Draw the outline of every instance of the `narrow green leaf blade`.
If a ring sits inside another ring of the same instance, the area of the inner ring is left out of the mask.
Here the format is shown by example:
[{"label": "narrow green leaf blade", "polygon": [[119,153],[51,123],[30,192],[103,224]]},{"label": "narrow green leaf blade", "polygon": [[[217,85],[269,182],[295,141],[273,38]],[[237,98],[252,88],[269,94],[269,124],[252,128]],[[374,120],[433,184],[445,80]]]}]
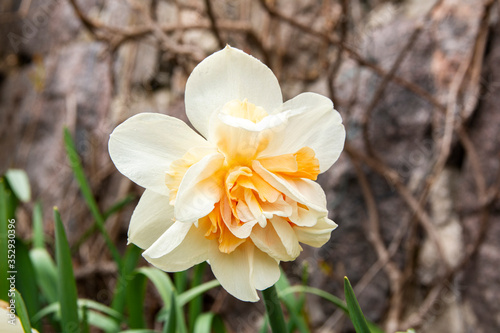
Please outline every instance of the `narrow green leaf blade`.
[{"label": "narrow green leaf blade", "polygon": [[197,318],[194,327],[193,333],[213,333],[211,332],[220,333],[225,333],[226,331],[224,324],[221,319],[217,314],[210,312],[201,315]]},{"label": "narrow green leaf blade", "polygon": [[142,274],[148,278],[152,282],[156,288],[162,299],[165,307],[170,307],[170,303],[172,298],[172,294],[174,293],[174,288],[172,283],[170,279],[166,273],[155,268],[151,267],[142,267],[137,270],[138,273]]},{"label": "narrow green leaf blade", "polygon": [[87,315],[89,324],[92,326],[99,328],[104,331],[114,333],[119,331],[120,329],[119,325],[116,321],[109,317],[97,312],[93,311],[87,311]]},{"label": "narrow green leaf blade", "polygon": [[128,314],[128,326],[133,329],[138,329],[146,326],[144,314],[144,301],[146,285],[146,277],[141,274],[135,274],[129,282],[127,286],[127,294],[126,294]]},{"label": "narrow green leaf blade", "polygon": [[15,289],[15,296],[16,312],[21,322],[24,332],[31,332],[31,324],[29,318],[28,312],[23,299],[19,291]]},{"label": "narrow green leaf blade", "polygon": [[344,288],[345,296],[350,318],[352,322],[357,333],[370,333],[366,320],[362,312],[351,285],[347,277],[344,277]]},{"label": "narrow green leaf blade", "polygon": [[285,289],[280,292],[280,297],[284,297],[291,293],[307,293],[316,295],[325,299],[330,302],[343,311],[348,315],[348,309],[344,302],[339,298],[327,292],[317,288],[306,286],[294,286]]},{"label": "narrow green leaf blade", "polygon": [[20,238],[16,238],[15,246],[16,254],[16,268],[17,272],[16,277],[16,288],[23,294],[27,296],[24,302],[30,317],[39,311],[40,304],[39,303],[39,299],[38,288],[37,288],[35,271],[30,258],[28,247]]},{"label": "narrow green leaf blade", "polygon": [[79,332],[79,323],[77,303],[77,293],[76,284],[74,276],[70,251],[65,232],[58,209],[54,208],[55,229],[56,239],[56,257],[58,277],[58,296],[61,307],[61,321],[64,332]]},{"label": "narrow green leaf blade", "polygon": [[114,260],[117,264],[121,272],[122,260],[118,250],[111,240],[104,226],[104,219],[100,211],[84,172],[74,142],[68,129],[64,128],[64,142],[70,164],[83,196],[91,212],[95,219],[100,232],[104,238],[106,244],[111,253]]},{"label": "narrow green leaf blade", "polygon": [[171,333],[176,332],[178,331],[177,326],[177,316],[176,312],[175,296],[173,292],[171,295],[170,306],[168,310],[168,316],[163,329],[163,333]]},{"label": "narrow green leaf blade", "polygon": [[48,302],[49,303],[53,303],[58,301],[57,281],[58,277],[57,269],[55,264],[52,258],[49,254],[46,249],[42,248],[33,248],[29,253],[34,270],[35,271],[36,281],[43,295]]},{"label": "narrow green leaf blade", "polygon": [[133,271],[137,265],[142,250],[134,245],[128,246],[125,254],[123,258],[123,265],[121,273],[118,277],[111,306],[115,310],[123,314],[126,305],[126,301],[127,289],[128,281],[133,278]]},{"label": "narrow green leaf blade", "polygon": [[5,183],[4,179],[0,177],[0,264],[2,268],[0,271],[0,298],[8,302],[7,292],[8,294],[9,284],[7,279],[8,275],[7,270],[5,268],[9,267],[8,262],[8,224],[7,201],[7,197]]},{"label": "narrow green leaf blade", "polygon": [[282,294],[282,291],[290,288],[290,284],[285,274],[282,270],[282,274],[276,284],[277,291],[280,298],[289,312],[290,318],[289,324],[287,328],[289,332],[293,332],[297,329],[300,333],[309,333],[310,331],[307,325],[307,321],[302,314],[302,308],[304,304],[304,294],[301,294],[299,298],[298,298],[292,294]]},{"label": "narrow green leaf blade", "polygon": [[36,248],[44,248],[45,246],[45,240],[43,224],[43,216],[42,207],[40,203],[41,202],[37,202],[34,207],[33,212],[33,247]]},{"label": "narrow green leaf blade", "polygon": [[16,197],[20,200],[24,202],[29,202],[31,198],[31,191],[30,186],[29,179],[25,171],[20,169],[10,169],[6,172],[5,176],[10,186]]},{"label": "narrow green leaf blade", "polygon": [[213,280],[208,282],[207,282],[195,287],[188,290],[178,296],[178,301],[180,306],[183,306],[195,298],[201,295],[207,291],[216,287],[220,285],[220,282],[217,280]]},{"label": "narrow green leaf blade", "polygon": [[[193,332],[197,318],[201,315],[203,308],[203,302],[202,293],[201,293],[195,297],[189,302],[188,313],[188,325],[190,332]],[[206,263],[202,263],[195,266],[192,271],[193,273],[192,281],[190,290],[197,287],[202,284],[203,276],[205,271]]]}]

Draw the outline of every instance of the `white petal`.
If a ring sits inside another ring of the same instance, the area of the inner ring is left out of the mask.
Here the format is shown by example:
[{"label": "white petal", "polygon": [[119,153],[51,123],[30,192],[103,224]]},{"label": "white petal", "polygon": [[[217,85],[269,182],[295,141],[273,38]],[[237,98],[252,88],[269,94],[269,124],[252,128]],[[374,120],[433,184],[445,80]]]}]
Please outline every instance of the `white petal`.
[{"label": "white petal", "polygon": [[343,148],[345,140],[345,131],[340,114],[334,109],[332,101],[328,97],[313,93],[303,93],[284,103],[280,111],[284,113],[288,114],[288,121],[283,131],[276,133],[269,145],[261,154],[261,156],[275,156],[290,153],[294,153],[304,147],[309,147],[313,149],[320,164],[320,172],[326,171],[338,158]]},{"label": "white petal", "polygon": [[293,229],[295,230],[298,240],[302,243],[312,246],[316,247],[320,247],[324,245],[331,237],[331,232],[338,226],[333,221],[325,217],[325,218],[318,220],[317,224],[313,227],[302,227],[294,226]]},{"label": "white petal", "polygon": [[183,241],[187,234],[193,224],[192,223],[188,223],[176,221],[173,225],[164,232],[143,254],[143,255],[148,257],[154,259],[161,257],[169,253],[177,247]]},{"label": "white petal", "polygon": [[222,50],[213,54],[202,61],[192,72],[186,84],[185,98],[186,112],[189,119],[195,128],[207,138],[209,121],[213,112],[219,109],[231,100],[239,99],[243,101],[246,97],[249,102],[261,107],[269,113],[282,105],[282,96],[278,81],[270,69],[258,60],[240,50],[228,46]]},{"label": "white petal", "polygon": [[160,195],[155,192],[150,190],[146,190],[140,199],[139,202],[132,215],[128,232],[128,243],[132,243],[144,249],[152,245],[158,238],[162,234],[174,224],[174,207],[169,204],[169,198],[166,196]]},{"label": "white petal", "polygon": [[299,179],[279,176],[273,173],[264,168],[257,160],[254,160],[252,164],[252,168],[266,181],[272,186],[290,198],[307,206],[319,212],[327,212],[326,207],[326,197],[323,190],[319,184],[309,179]]},{"label": "white petal", "polygon": [[200,218],[209,214],[214,209],[214,204],[220,200],[222,188],[221,182],[218,178],[213,176],[222,166],[224,159],[223,155],[216,153],[205,156],[198,162],[193,165],[188,169],[181,182],[177,195],[175,207],[175,218],[180,221],[185,222],[194,222]]},{"label": "white petal", "polygon": [[118,170],[134,182],[141,186],[152,190],[160,194],[167,195],[169,191],[165,184],[165,174],[171,162],[180,158],[192,147],[211,147],[205,139],[196,133],[180,120],[166,115],[151,113],[140,113],[130,118],[115,128],[110,137],[108,147],[111,158]]},{"label": "white petal", "polygon": [[168,272],[183,271],[197,264],[207,260],[210,252],[218,251],[218,245],[216,241],[206,239],[201,231],[193,225],[192,226],[182,242],[174,249],[168,253],[158,258],[152,258],[148,256],[146,252],[142,255],[146,260],[158,268]]},{"label": "white petal", "polygon": [[280,271],[277,261],[255,247],[251,242],[247,241],[230,254],[225,254],[218,251],[212,253],[209,263],[215,276],[221,284],[223,288],[235,297],[241,300],[255,302],[259,300],[256,289],[262,290],[271,286],[279,280]]}]

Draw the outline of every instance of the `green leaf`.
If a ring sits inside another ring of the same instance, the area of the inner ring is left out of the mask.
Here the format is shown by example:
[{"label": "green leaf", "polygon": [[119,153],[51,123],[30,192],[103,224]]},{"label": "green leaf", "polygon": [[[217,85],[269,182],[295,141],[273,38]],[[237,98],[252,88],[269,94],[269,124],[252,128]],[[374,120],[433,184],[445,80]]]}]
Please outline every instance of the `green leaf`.
[{"label": "green leaf", "polygon": [[[286,296],[292,293],[306,293],[315,295],[321,297],[326,300],[330,302],[343,311],[347,314],[349,314],[349,310],[343,301],[339,298],[327,292],[317,288],[306,286],[293,286],[282,290],[279,292],[279,296],[282,297]],[[384,333],[377,325],[369,321],[368,320],[368,325],[372,333]]]},{"label": "green leaf", "polygon": [[348,315],[348,309],[344,302],[339,298],[327,292],[317,288],[306,286],[293,286],[283,290],[279,293],[280,297],[284,297],[289,294],[294,293],[307,293],[316,295],[325,299],[333,304],[337,307],[342,310]]},{"label": "green leaf", "polygon": [[127,301],[126,296],[128,287],[128,283],[135,277],[132,276],[136,273],[133,271],[137,265],[142,250],[134,245],[129,245],[127,249],[123,259],[123,265],[121,273],[118,277],[114,292],[112,303],[112,308],[121,313],[124,313],[125,306]]},{"label": "green leaf", "polygon": [[176,302],[175,295],[173,292],[171,295],[170,306],[168,310],[168,314],[167,319],[164,326],[163,333],[171,333],[176,332],[178,331],[177,326],[178,326],[177,322],[176,307]]},{"label": "green leaf", "polygon": [[20,320],[23,328],[24,332],[31,332],[31,324],[29,318],[28,312],[23,299],[19,291],[17,290],[14,291],[15,295],[16,313]]},{"label": "green leaf", "polygon": [[127,286],[127,292],[126,296],[127,300],[128,316],[129,314],[128,322],[128,326],[133,329],[137,328],[141,328],[146,326],[144,315],[144,301],[146,286],[146,277],[141,274],[135,274],[132,278]]},{"label": "green leaf", "polygon": [[225,333],[226,331],[224,324],[221,318],[217,314],[210,312],[199,315],[195,322],[193,333],[213,333],[211,332],[220,333]]},{"label": "green leaf", "polygon": [[[168,275],[164,272],[155,268],[149,267],[142,267],[135,271],[139,274],[143,274],[154,284],[164,303],[164,307],[167,311],[167,317],[168,325],[164,325],[167,329],[173,321],[175,322],[176,332],[183,333],[188,332],[184,320],[184,315],[182,309],[178,301],[174,286]],[[171,316],[175,316],[175,320],[171,319]],[[175,331],[167,331],[171,333]],[[160,319],[164,317],[159,316]]]},{"label": "green leaf", "polygon": [[45,240],[43,224],[43,216],[42,207],[40,203],[41,202],[37,202],[34,207],[33,212],[33,246],[36,248],[44,248],[45,246]]},{"label": "green leaf", "polygon": [[87,315],[88,317],[88,321],[92,326],[97,327],[106,332],[113,332],[111,333],[117,332],[121,329],[119,325],[115,320],[97,312],[93,311],[88,311]]},{"label": "green leaf", "polygon": [[58,275],[56,266],[53,260],[45,248],[35,248],[31,249],[29,254],[32,262],[35,273],[37,283],[43,295],[49,303],[55,303],[58,299],[57,283]]},{"label": "green leaf", "polygon": [[159,332],[149,329],[132,329],[128,330],[121,331],[118,333],[157,333]]},{"label": "green leaf", "polygon": [[88,314],[88,310],[86,306],[83,306],[81,310],[82,314],[81,323],[82,328],[81,332],[84,333],[89,333]]},{"label": "green leaf", "polygon": [[66,127],[64,130],[64,142],[70,164],[83,196],[97,224],[98,228],[104,239],[107,246],[111,253],[114,260],[118,266],[120,272],[122,267],[122,262],[121,257],[116,247],[111,240],[104,226],[104,219],[99,209],[96,201],[93,195],[82,166],[72,138],[69,131]]},{"label": "green leaf", "polygon": [[214,288],[218,286],[220,286],[220,282],[216,280],[212,280],[212,281],[207,282],[200,285],[194,288],[188,290],[178,296],[178,302],[180,306],[183,306],[194,299],[195,298],[201,295],[207,291]]},{"label": "green leaf", "polygon": [[161,298],[163,301],[165,307],[170,307],[171,297],[174,292],[174,288],[172,283],[170,279],[166,273],[162,271],[152,267],[142,267],[138,269],[137,268],[136,272],[145,276],[153,283]]},{"label": "green leaf", "polygon": [[54,208],[55,229],[56,239],[56,257],[58,277],[58,296],[61,307],[61,323],[64,332],[79,332],[79,322],[77,306],[77,295],[76,284],[74,276],[70,251],[65,232],[58,209]]},{"label": "green leaf", "polygon": [[351,285],[347,277],[344,277],[344,288],[345,296],[350,318],[352,322],[357,333],[370,333],[370,329],[369,329],[365,318],[362,312],[355,295]]},{"label": "green leaf", "polygon": [[9,267],[8,260],[8,226],[9,222],[7,210],[7,196],[5,184],[4,179],[0,177],[0,265],[3,269],[0,269],[0,299],[8,301],[7,295],[9,288],[9,283],[7,279],[8,276],[7,269],[4,269]]},{"label": "green leaf", "polygon": [[16,277],[16,287],[23,295],[30,295],[24,300],[30,317],[34,315],[40,308],[38,293],[38,288],[37,288],[35,271],[30,258],[28,247],[23,241],[16,237],[16,268],[17,272]]},{"label": "green leaf", "polygon": [[121,321],[123,318],[122,314],[107,306],[93,300],[87,299],[78,299],[77,303],[79,308],[83,308],[83,307],[101,312],[106,315],[117,320],[117,321]]},{"label": "green leaf", "polygon": [[24,170],[16,169],[10,169],[5,173],[5,177],[9,184],[16,197],[20,200],[24,202],[29,202],[31,198],[31,192],[29,180],[28,176]]},{"label": "green leaf", "polygon": [[59,302],[55,302],[48,305],[43,308],[31,318],[32,322],[36,323],[40,321],[43,318],[49,315],[50,314],[55,314],[58,318],[57,317],[58,321],[60,318],[60,314],[58,317],[58,315],[60,311],[60,306]]},{"label": "green leaf", "polygon": [[[191,333],[194,329],[197,318],[201,315],[203,308],[203,300],[202,295],[204,292],[203,290],[199,295],[195,296],[189,303],[188,312],[188,326]],[[193,274],[190,291],[202,284],[204,274],[206,266],[206,263],[202,263],[197,265],[193,269]]]},{"label": "green leaf", "polygon": [[178,272],[175,272],[174,275],[174,281],[175,289],[180,293],[186,290],[188,282],[188,276],[187,271],[182,271]]},{"label": "green leaf", "polygon": [[310,333],[307,323],[303,315],[301,315],[302,309],[305,302],[305,298],[302,293],[298,299],[292,294],[287,294],[283,295],[282,291],[290,288],[290,284],[285,274],[283,270],[279,279],[276,284],[278,294],[283,302],[288,311],[290,315],[290,319],[288,327],[288,332],[293,332],[296,328],[302,333]]}]

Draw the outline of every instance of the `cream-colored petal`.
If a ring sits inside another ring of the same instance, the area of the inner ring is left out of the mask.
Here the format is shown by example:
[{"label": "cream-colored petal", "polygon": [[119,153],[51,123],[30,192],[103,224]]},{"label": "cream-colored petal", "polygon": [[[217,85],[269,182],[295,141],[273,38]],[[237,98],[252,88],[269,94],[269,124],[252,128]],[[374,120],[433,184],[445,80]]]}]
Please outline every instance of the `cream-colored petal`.
[{"label": "cream-colored petal", "polygon": [[150,247],[167,229],[171,227],[174,222],[174,207],[169,204],[169,198],[166,196],[158,194],[151,190],[146,189],[132,215],[128,232],[128,243],[132,243],[144,249]]},{"label": "cream-colored petal", "polygon": [[214,204],[220,200],[222,188],[221,180],[214,175],[221,168],[224,161],[224,157],[218,153],[205,156],[201,160],[190,167],[187,171],[182,180],[177,193],[176,203],[174,208],[176,220],[184,222],[194,222],[200,218],[209,214],[214,209]]},{"label": "cream-colored petal", "polygon": [[249,241],[247,241],[230,254],[226,254],[218,252],[212,253],[209,262],[215,276],[221,284],[223,288],[236,298],[245,301],[255,302],[259,300],[256,289],[262,290],[268,288],[277,282],[280,275],[279,262],[258,249]]},{"label": "cream-colored petal", "polygon": [[275,116],[270,116],[265,118],[256,124],[249,120],[216,113],[210,122],[208,139],[212,144],[216,145],[221,152],[225,155],[228,160],[240,165],[244,165],[254,158],[272,142],[275,132],[281,132],[286,123],[286,115],[282,114]]},{"label": "cream-colored petal", "polygon": [[294,226],[293,229],[294,229],[298,239],[302,243],[316,247],[321,247],[329,240],[331,236],[331,232],[337,227],[336,223],[326,217],[321,219],[320,219],[314,227],[304,227]]},{"label": "cream-colored petal", "polygon": [[158,268],[170,272],[182,271],[187,269],[208,259],[210,252],[218,251],[218,246],[217,241],[205,239],[203,231],[199,230],[196,226],[192,225],[182,242],[174,249],[168,253],[158,258],[152,258],[148,256],[146,252],[142,254],[146,260]]},{"label": "cream-colored petal", "polygon": [[309,147],[313,149],[320,164],[320,172],[326,171],[338,158],[343,149],[345,138],[345,131],[340,114],[334,109],[332,101],[328,97],[313,93],[303,93],[284,103],[279,112],[287,114],[288,121],[282,131],[275,133],[273,139],[265,150],[261,154],[261,156],[276,156],[289,153],[294,153],[304,147]]},{"label": "cream-colored petal", "polygon": [[[291,261],[295,259],[299,255],[294,253],[290,254],[288,250],[280,236],[276,230],[273,223],[267,223],[267,227],[263,228],[257,225],[252,229],[251,239],[257,248],[264,252],[273,258],[280,261]],[[297,239],[294,233],[293,237],[296,243]],[[282,232],[282,236],[283,236],[285,232]]]},{"label": "cream-colored petal", "polygon": [[262,202],[261,205],[264,216],[269,219],[275,216],[288,217],[292,215],[293,211],[292,207],[284,200],[283,200],[282,196],[279,196],[277,200],[274,202]]},{"label": "cream-colored petal", "polygon": [[270,69],[258,60],[240,50],[228,46],[222,50],[213,54],[205,59],[195,67],[186,84],[185,98],[186,112],[189,119],[196,129],[207,138],[210,118],[213,112],[223,107],[227,102],[237,99],[242,101],[246,98],[250,102],[265,109],[269,113],[273,111],[282,105],[282,96],[278,81]]},{"label": "cream-colored petal", "polygon": [[291,225],[284,219],[280,217],[275,217],[270,220],[279,237],[287,252],[290,257],[297,258],[302,250],[301,246],[300,246],[296,235]]},{"label": "cream-colored petal", "polygon": [[266,181],[272,186],[290,198],[307,206],[319,212],[327,212],[326,205],[326,197],[323,190],[319,184],[309,179],[297,179],[288,177],[284,177],[273,173],[264,168],[256,159],[252,163],[252,168]]},{"label": "cream-colored petal", "polygon": [[134,182],[143,187],[167,196],[169,192],[165,184],[165,174],[171,162],[180,158],[192,147],[212,147],[209,143],[202,137],[189,128],[187,124],[176,118],[165,115],[153,113],[140,113],[128,119],[117,127],[111,134],[108,146],[110,157],[119,171]]},{"label": "cream-colored petal", "polygon": [[256,248],[254,250],[253,282],[257,290],[263,290],[268,288],[275,284],[278,280],[281,273],[279,267],[279,261],[270,257],[270,256]]},{"label": "cream-colored petal", "polygon": [[318,220],[326,216],[327,212],[325,211],[317,211],[313,209],[308,208],[304,208],[300,206],[294,201],[287,197],[287,202],[292,208],[292,214],[289,218],[291,222],[298,226],[310,227],[315,225]]},{"label": "cream-colored petal", "polygon": [[219,251],[213,251],[210,256],[209,262],[213,273],[224,289],[229,293],[240,300],[254,302],[259,300],[253,278],[254,253],[255,249],[254,245],[247,241],[234,250],[231,254],[226,254]]},{"label": "cream-colored petal", "polygon": [[193,223],[188,223],[176,221],[175,223],[162,234],[160,236],[151,246],[147,248],[143,255],[153,259],[159,258],[173,251],[177,246],[183,242]]}]

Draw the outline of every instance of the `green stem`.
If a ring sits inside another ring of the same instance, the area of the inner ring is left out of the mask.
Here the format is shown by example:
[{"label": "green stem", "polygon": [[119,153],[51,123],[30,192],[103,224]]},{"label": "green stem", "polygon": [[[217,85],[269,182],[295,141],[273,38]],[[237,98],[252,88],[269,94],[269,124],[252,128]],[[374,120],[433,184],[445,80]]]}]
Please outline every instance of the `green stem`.
[{"label": "green stem", "polygon": [[269,288],[262,291],[264,299],[266,311],[268,315],[271,328],[273,333],[280,333],[287,332],[284,318],[280,302],[277,293],[276,288],[274,285]]}]

